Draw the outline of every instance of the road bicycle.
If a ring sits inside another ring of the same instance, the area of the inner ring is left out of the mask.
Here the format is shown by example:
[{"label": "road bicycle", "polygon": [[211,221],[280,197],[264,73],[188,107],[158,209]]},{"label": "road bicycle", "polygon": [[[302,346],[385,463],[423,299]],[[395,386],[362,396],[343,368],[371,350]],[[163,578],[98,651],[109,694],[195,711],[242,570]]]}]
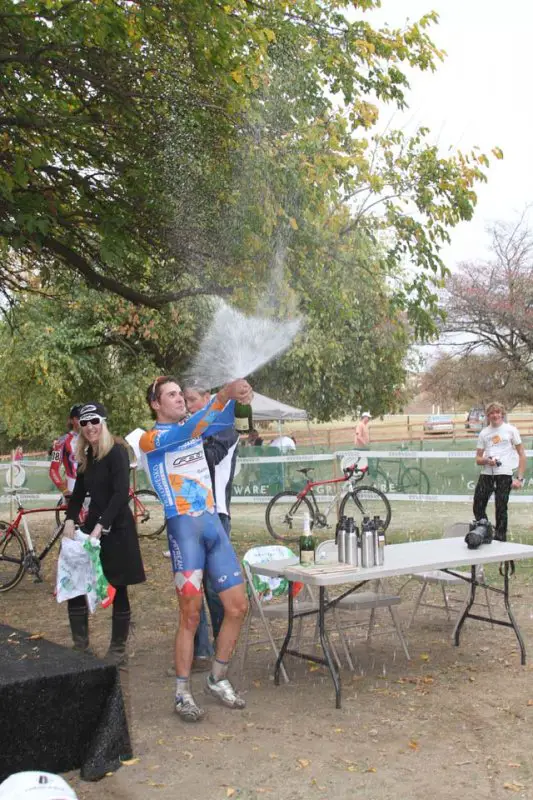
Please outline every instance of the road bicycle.
[{"label": "road bicycle", "polygon": [[18,585],[26,572],[34,576],[34,582],[42,582],[41,571],[41,563],[61,536],[63,529],[63,523],[56,526],[50,539],[39,554],[35,551],[28,522],[26,517],[32,514],[47,512],[60,512],[66,510],[66,505],[31,509],[25,509],[20,496],[16,490],[11,492],[17,504],[17,513],[13,522],[0,521],[0,592],[6,592]]},{"label": "road bicycle", "polygon": [[[130,486],[129,493],[129,504],[135,519],[138,537],[155,538],[166,529],[166,521],[163,507],[155,491],[148,489],[133,490]],[[56,522],[59,526],[64,520],[66,507],[64,503],[64,498],[60,498],[56,508]],[[83,508],[79,518],[79,524],[82,524],[88,510]]]},{"label": "road bicycle", "polygon": [[[378,465],[371,473],[372,484],[377,484],[385,493],[391,491],[391,483],[394,491],[406,494],[429,494],[430,486],[429,476],[420,467],[412,466],[406,466],[403,460],[389,460],[387,459],[381,468]],[[390,465],[398,466],[398,470],[395,479],[389,470],[385,471]]]},{"label": "road bicycle", "polygon": [[383,521],[386,530],[391,520],[391,508],[387,497],[376,487],[370,485],[356,486],[368,473],[368,465],[359,468],[357,462],[343,469],[343,476],[326,480],[314,481],[308,476],[315,468],[305,468],[297,470],[303,474],[306,479],[306,485],[299,491],[283,491],[274,496],[267,506],[265,517],[268,532],[277,540],[288,542],[296,542],[303,531],[305,516],[309,517],[311,529],[315,532],[321,529],[331,530],[328,520],[331,511],[338,501],[338,493],[333,497],[324,511],[320,510],[314,490],[317,486],[328,486],[341,484],[339,516],[353,517],[356,523],[360,527],[364,517],[379,516]]}]

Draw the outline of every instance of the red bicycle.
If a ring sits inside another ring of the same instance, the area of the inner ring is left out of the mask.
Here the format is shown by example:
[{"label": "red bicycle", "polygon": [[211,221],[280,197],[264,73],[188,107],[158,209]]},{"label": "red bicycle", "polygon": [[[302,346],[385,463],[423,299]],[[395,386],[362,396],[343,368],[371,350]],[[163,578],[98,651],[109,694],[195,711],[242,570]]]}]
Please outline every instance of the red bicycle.
[{"label": "red bicycle", "polygon": [[[17,503],[17,513],[13,522],[0,521],[0,592],[6,592],[17,586],[26,572],[34,576],[34,582],[42,582],[41,571],[41,563],[61,536],[64,524],[57,524],[51,537],[40,554],[35,551],[28,522],[26,517],[33,514],[66,510],[66,505],[32,509],[25,509],[19,495],[15,490],[14,497]],[[20,529],[22,525],[22,533]]]},{"label": "red bicycle", "polygon": [[[148,489],[141,489],[135,490],[130,487],[129,492],[129,504],[135,519],[138,537],[155,538],[165,530],[166,526],[166,521],[163,507],[155,491]],[[57,505],[56,512],[56,521],[59,526],[64,521],[64,514],[62,514],[66,509],[63,498],[60,498]],[[86,510],[82,509],[79,521],[82,524]]]},{"label": "red bicycle", "polygon": [[267,506],[265,517],[268,531],[275,539],[287,542],[296,542],[303,530],[305,516],[309,516],[311,527],[315,531],[319,529],[332,529],[327,520],[331,511],[340,498],[337,491],[324,510],[320,509],[314,489],[319,486],[337,486],[341,483],[339,516],[353,517],[359,527],[365,517],[379,516],[383,520],[386,530],[391,520],[391,506],[386,496],[378,489],[372,486],[356,486],[368,473],[368,466],[360,467],[355,463],[343,469],[343,477],[314,481],[308,475],[314,468],[305,468],[297,470],[306,477],[306,484],[300,492],[290,491],[283,491],[274,496]]}]

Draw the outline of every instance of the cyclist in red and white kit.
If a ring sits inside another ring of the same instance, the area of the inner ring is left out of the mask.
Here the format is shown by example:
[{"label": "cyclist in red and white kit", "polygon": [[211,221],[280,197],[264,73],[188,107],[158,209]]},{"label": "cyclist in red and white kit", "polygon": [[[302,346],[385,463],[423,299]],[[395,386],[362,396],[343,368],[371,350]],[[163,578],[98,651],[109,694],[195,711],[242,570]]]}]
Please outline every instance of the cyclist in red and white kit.
[{"label": "cyclist in red and white kit", "polygon": [[79,420],[81,405],[77,404],[71,407],[67,421],[68,431],[53,442],[51,453],[51,463],[49,471],[49,477],[62,494],[66,497],[70,496],[74,487],[76,476],[77,466],[74,454],[75,446],[79,431]]}]

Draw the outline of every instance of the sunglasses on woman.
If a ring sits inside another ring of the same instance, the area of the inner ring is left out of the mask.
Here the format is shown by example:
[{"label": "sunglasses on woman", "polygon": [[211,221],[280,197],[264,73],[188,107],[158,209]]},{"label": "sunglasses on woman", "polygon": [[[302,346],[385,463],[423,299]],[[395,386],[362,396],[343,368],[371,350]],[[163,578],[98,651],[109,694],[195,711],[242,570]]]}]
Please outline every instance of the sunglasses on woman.
[{"label": "sunglasses on woman", "polygon": [[80,420],[80,426],[82,427],[86,427],[89,423],[94,426],[100,425],[103,420],[103,418],[97,417],[96,417],[88,419]]}]

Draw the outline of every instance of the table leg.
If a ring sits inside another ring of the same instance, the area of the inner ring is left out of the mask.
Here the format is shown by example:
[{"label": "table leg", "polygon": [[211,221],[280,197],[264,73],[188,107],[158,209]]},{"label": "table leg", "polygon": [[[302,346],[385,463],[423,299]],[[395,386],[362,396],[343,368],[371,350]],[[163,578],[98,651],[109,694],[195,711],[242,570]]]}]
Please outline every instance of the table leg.
[{"label": "table leg", "polygon": [[336,697],[336,708],[341,708],[341,688],[340,675],[331,656],[329,643],[325,627],[325,587],[321,586],[319,588],[319,633],[322,649],[334,684]]},{"label": "table leg", "polygon": [[476,570],[475,566],[471,566],[470,596],[464,608],[461,616],[455,626],[453,636],[455,646],[459,646],[460,632],[465,620],[469,613],[475,600],[476,586]]},{"label": "table leg", "polygon": [[[521,664],[526,665],[526,651],[524,642],[522,636],[515,619],[509,600],[509,580],[510,562],[505,562],[504,567],[504,602],[510,621],[518,640],[521,652]],[[514,566],[513,564],[512,572],[514,572]]]},{"label": "table leg", "polygon": [[[470,596],[456,625],[453,634],[454,644],[458,647],[461,629],[467,617],[480,621],[490,622],[492,626],[497,625],[513,628],[519,644],[521,653],[521,664],[525,666],[526,660],[526,651],[523,639],[512,610],[509,597],[509,577],[514,571],[514,567],[513,562],[507,561],[503,563],[503,571],[500,566],[500,574],[502,574],[504,581],[504,590],[483,583],[478,583],[475,566],[471,566],[470,592]],[[476,589],[478,585],[498,594],[503,594],[505,606],[509,620],[510,621],[495,619],[491,616],[487,617],[477,614],[472,614],[471,609],[475,599]],[[450,574],[455,574],[450,570],[444,570]]]},{"label": "table leg", "polygon": [[274,679],[275,685],[279,685],[280,679],[280,672],[284,656],[286,652],[292,636],[294,617],[293,582],[289,580],[288,593],[288,626],[287,633],[279,653],[275,666]]}]

